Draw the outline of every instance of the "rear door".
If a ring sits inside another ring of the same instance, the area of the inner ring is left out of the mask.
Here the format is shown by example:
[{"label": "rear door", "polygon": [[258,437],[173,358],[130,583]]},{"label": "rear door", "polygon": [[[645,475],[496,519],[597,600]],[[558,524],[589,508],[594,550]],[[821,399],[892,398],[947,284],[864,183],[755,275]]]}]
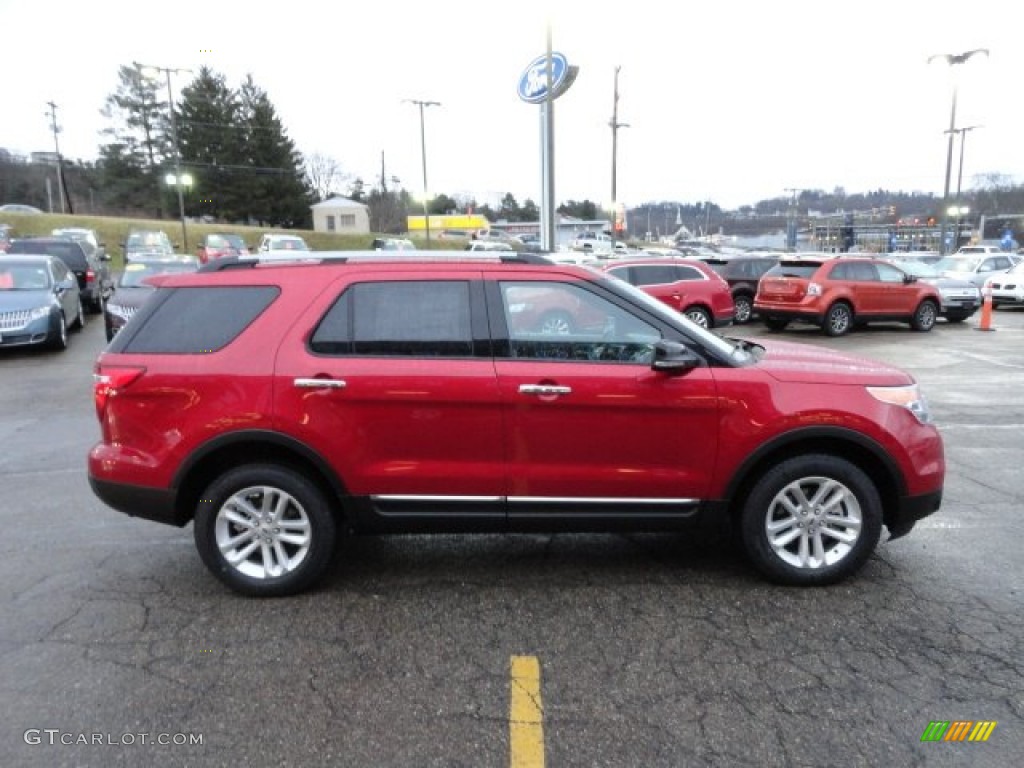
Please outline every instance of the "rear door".
[{"label": "rear door", "polygon": [[373,512],[366,523],[384,529],[416,530],[419,525],[434,527],[447,515],[454,529],[499,529],[504,527],[503,498],[506,488],[499,396],[478,273],[433,271],[425,279],[395,279],[394,274],[365,272],[355,277],[339,279],[289,332],[279,352],[275,368],[276,424],[328,459],[349,493],[368,503]]}]

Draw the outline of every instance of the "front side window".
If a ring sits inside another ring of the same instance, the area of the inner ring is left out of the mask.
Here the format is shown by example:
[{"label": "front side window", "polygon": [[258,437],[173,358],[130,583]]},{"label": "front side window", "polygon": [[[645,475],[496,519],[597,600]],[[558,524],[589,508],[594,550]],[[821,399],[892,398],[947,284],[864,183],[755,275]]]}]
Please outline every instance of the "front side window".
[{"label": "front side window", "polygon": [[533,282],[504,282],[500,284],[503,310],[509,334],[509,357],[522,359],[639,363],[650,364],[654,354],[654,345],[662,336],[658,329],[611,302],[575,284],[537,281]]},{"label": "front side window", "polygon": [[887,283],[902,283],[906,273],[895,267],[884,264],[877,264],[873,266],[877,271],[881,281]]},{"label": "front side window", "polygon": [[333,355],[448,357],[473,356],[473,346],[471,324],[469,283],[465,281],[389,281],[358,283],[347,288],[335,302],[318,325],[310,341],[310,348],[314,353]]}]

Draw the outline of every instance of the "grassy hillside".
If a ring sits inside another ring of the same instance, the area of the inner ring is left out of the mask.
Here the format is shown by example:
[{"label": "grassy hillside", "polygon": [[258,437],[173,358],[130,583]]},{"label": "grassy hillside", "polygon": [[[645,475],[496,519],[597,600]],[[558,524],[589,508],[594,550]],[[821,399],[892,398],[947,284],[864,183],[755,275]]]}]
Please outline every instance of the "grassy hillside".
[{"label": "grassy hillside", "polygon": [[[48,235],[56,228],[71,227],[83,227],[95,230],[113,258],[114,266],[120,268],[123,259],[122,244],[132,229],[163,230],[180,251],[182,244],[182,229],[180,221],[52,214],[33,215],[0,213],[0,222],[12,225],[12,237]],[[193,253],[200,238],[207,233],[224,232],[239,234],[252,249],[256,247],[265,232],[279,232],[301,235],[313,250],[359,250],[368,248],[376,234],[348,235],[314,232],[310,230],[288,230],[226,225],[189,223],[187,227],[189,252]],[[460,242],[431,240],[432,248],[461,248]],[[412,237],[418,247],[424,247],[425,241],[421,238]]]}]

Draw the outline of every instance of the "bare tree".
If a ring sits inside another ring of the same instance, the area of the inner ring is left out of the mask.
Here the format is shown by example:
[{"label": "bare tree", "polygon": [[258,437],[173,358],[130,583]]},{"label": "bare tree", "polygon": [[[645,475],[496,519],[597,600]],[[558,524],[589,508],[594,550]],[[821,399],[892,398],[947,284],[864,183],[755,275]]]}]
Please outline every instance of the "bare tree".
[{"label": "bare tree", "polygon": [[350,175],[344,172],[339,162],[333,158],[319,153],[311,153],[305,157],[304,169],[307,179],[317,201],[322,201],[334,195],[339,194],[344,183],[349,180]]}]

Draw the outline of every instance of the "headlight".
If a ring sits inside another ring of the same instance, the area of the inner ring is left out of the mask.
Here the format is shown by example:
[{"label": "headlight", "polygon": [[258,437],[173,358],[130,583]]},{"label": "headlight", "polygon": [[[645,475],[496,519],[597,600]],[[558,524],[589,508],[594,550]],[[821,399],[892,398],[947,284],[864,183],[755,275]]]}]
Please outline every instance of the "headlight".
[{"label": "headlight", "polygon": [[37,307],[31,310],[29,314],[30,320],[34,320],[47,317],[51,314],[51,306],[47,305],[48,306]]},{"label": "headlight", "polygon": [[926,400],[919,390],[917,384],[893,387],[865,387],[868,393],[879,401],[905,408],[911,412],[923,425],[931,422],[930,411]]}]

